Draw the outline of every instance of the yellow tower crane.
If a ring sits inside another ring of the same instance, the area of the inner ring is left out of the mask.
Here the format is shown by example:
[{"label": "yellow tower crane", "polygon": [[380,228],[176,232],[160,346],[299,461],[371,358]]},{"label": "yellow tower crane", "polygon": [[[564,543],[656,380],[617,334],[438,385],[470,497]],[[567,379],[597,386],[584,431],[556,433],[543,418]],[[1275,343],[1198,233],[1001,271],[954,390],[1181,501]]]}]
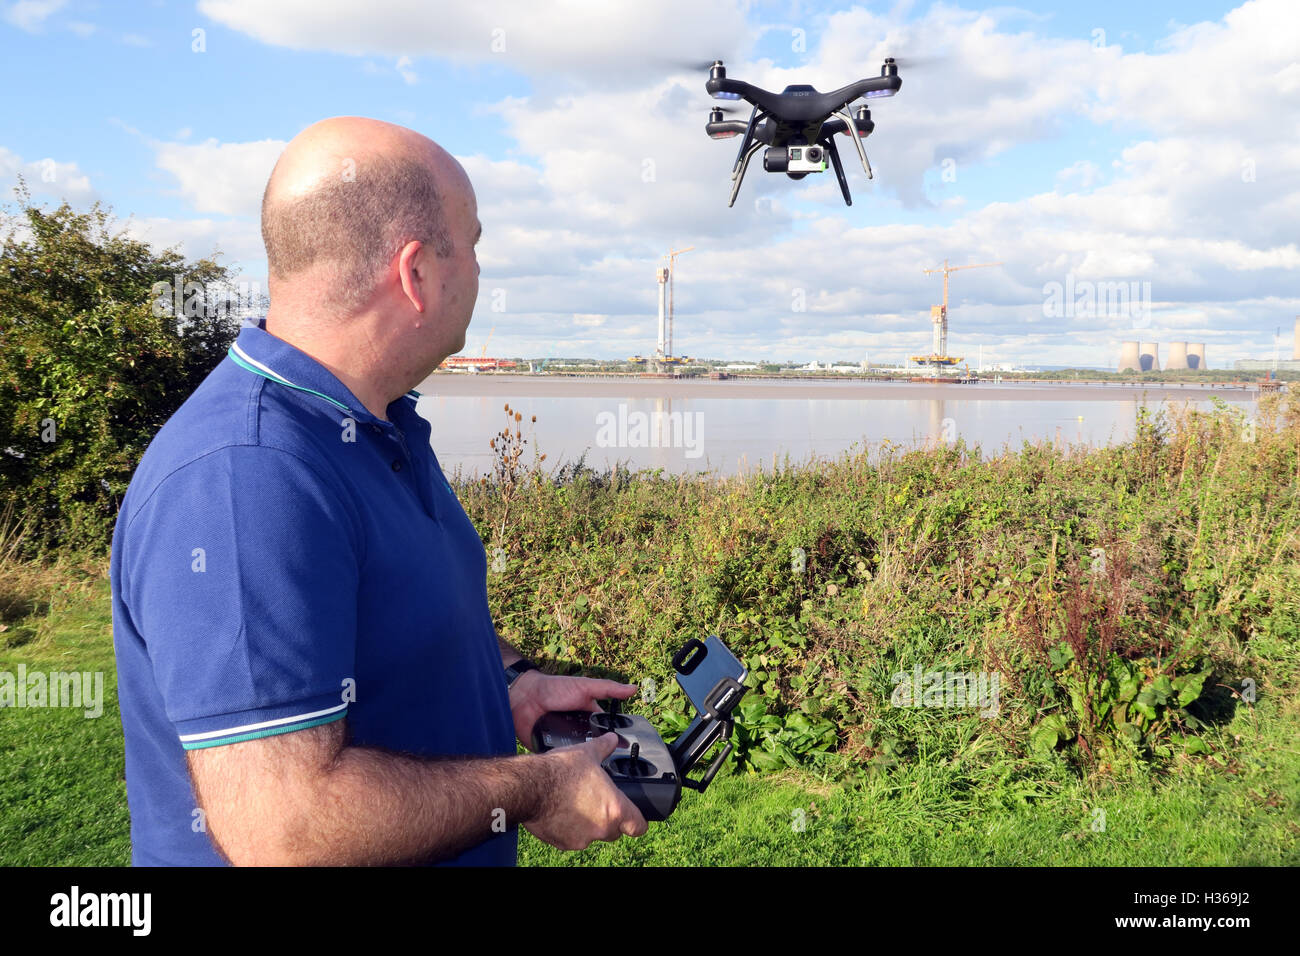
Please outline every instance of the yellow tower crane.
[{"label": "yellow tower crane", "polygon": [[943,276],[943,305],[931,307],[931,318],[933,325],[932,353],[928,355],[911,356],[911,360],[919,364],[929,364],[937,367],[955,365],[961,358],[948,356],[947,351],[949,273],[972,268],[1000,266],[1002,262],[963,265],[951,268],[946,258],[943,266],[921,270],[927,275],[941,272]]}]

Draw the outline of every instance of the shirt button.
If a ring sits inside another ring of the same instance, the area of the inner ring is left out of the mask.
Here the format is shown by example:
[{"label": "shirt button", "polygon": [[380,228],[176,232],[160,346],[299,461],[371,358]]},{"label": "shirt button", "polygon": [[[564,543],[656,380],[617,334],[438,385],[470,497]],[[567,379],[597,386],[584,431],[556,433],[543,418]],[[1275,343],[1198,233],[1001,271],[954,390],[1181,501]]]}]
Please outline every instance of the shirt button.
[{"label": "shirt button", "polygon": [[398,472],[402,469],[402,464],[400,460],[393,460],[391,465],[393,472]]},{"label": "shirt button", "polygon": [[370,424],[368,429],[374,434],[378,434],[382,431],[378,425]]}]

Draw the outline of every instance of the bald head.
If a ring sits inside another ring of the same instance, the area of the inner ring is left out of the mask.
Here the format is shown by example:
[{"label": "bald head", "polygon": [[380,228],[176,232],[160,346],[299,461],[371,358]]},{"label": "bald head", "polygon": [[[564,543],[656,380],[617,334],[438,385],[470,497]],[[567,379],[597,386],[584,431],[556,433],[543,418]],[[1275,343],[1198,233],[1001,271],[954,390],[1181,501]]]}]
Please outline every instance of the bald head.
[{"label": "bald head", "polygon": [[362,307],[398,251],[411,240],[426,244],[440,257],[450,256],[454,250],[443,208],[448,192],[468,188],[468,182],[455,160],[430,139],[404,127],[360,117],[337,117],[309,126],[290,142],[278,160],[267,185],[262,204],[262,230],[272,282],[284,282],[310,270],[316,282],[324,276],[329,288],[320,289],[322,302],[340,313]]}]

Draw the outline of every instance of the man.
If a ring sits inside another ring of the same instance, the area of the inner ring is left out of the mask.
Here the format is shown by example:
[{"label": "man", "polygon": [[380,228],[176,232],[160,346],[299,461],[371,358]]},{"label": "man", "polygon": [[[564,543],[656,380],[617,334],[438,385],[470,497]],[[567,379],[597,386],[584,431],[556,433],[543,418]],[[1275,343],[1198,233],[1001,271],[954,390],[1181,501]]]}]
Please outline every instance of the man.
[{"label": "man", "polygon": [[545,676],[497,638],[487,605],[485,550],[430,450],[430,426],[417,415],[409,391],[463,345],[479,285],[474,246],[481,232],[474,192],[461,165],[436,144],[406,128],[347,116],[314,124],[289,143],[272,172],[262,203],[271,303],[263,328],[243,328],[230,353],[161,430],[143,457],[119,512],[112,557],[113,613],[135,864],[514,864],[519,826],[565,850],[646,832],[646,821],[599,767],[614,748],[615,734],[541,755],[516,755],[515,738],[527,745],[537,716],[551,710],[596,709],[596,699],[630,697],[636,687],[608,681]]}]

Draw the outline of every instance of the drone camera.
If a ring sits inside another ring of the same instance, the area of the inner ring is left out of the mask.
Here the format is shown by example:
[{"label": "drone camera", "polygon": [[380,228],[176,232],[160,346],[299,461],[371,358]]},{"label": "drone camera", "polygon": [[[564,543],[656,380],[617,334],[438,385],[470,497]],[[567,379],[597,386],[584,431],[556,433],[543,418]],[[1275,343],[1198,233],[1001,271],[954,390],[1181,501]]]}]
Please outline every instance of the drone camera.
[{"label": "drone camera", "polygon": [[789,156],[787,168],[787,172],[797,173],[818,172],[826,171],[828,162],[826,149],[820,146],[792,146],[788,148]]},{"label": "drone camera", "polygon": [[798,174],[800,179],[805,174],[812,172],[824,172],[828,167],[828,153],[824,147],[816,145],[800,145],[785,147],[770,147],[765,151],[763,163],[765,172],[785,172],[789,174]]}]

